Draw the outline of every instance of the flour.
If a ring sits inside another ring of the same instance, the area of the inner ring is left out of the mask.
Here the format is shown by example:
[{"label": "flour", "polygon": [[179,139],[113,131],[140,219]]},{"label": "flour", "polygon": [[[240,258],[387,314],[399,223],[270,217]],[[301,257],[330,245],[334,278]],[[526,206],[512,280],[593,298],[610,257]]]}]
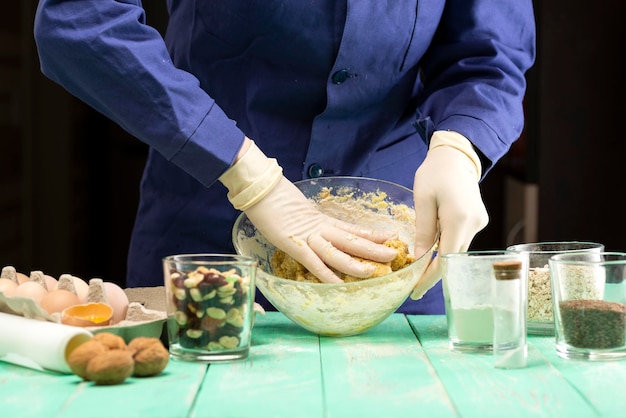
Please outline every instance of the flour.
[{"label": "flour", "polygon": [[493,317],[493,310],[491,306],[484,305],[471,308],[452,309],[452,328],[448,331],[452,334],[452,338],[458,339],[461,343],[479,343],[492,344],[494,324]]}]

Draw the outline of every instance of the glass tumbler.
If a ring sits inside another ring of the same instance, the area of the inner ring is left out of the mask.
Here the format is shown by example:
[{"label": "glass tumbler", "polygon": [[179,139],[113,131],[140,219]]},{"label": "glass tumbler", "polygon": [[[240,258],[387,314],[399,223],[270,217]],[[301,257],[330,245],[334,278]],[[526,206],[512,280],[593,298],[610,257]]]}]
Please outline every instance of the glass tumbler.
[{"label": "glass tumbler", "polygon": [[548,261],[553,255],[579,251],[599,253],[604,250],[604,245],[596,242],[568,241],[545,241],[547,242],[524,243],[509,246],[507,250],[520,251],[529,255],[527,326],[528,334],[537,335],[554,335],[554,321],[550,275]]},{"label": "glass tumbler", "polygon": [[180,254],[163,258],[164,282],[166,292],[167,324],[170,354],[172,358],[181,360],[211,362],[228,361],[245,359],[249,353],[254,311],[253,307],[255,292],[256,261],[244,256],[225,254]]},{"label": "glass tumbler", "polygon": [[556,351],[560,357],[588,360],[609,360],[626,358],[626,252],[579,252],[555,255],[549,260],[555,318]]},{"label": "glass tumbler", "polygon": [[[526,290],[526,279],[528,272],[528,255],[519,252],[503,250],[486,250],[441,254],[442,278],[446,316],[448,328],[449,348],[454,351],[473,352],[489,352],[493,351],[494,327],[494,313],[492,296],[495,283],[493,264],[499,262],[521,262],[520,276],[524,281],[524,290]],[[526,292],[522,295],[524,307],[527,303]]]}]

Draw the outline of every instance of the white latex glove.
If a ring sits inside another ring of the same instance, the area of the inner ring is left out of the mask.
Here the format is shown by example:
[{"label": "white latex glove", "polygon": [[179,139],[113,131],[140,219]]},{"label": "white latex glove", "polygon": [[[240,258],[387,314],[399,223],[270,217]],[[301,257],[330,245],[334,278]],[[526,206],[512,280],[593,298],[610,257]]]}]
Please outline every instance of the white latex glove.
[{"label": "white latex glove", "polygon": [[[416,234],[414,251],[417,258],[425,253],[434,241],[438,226],[440,231],[437,254],[466,251],[476,234],[488,224],[489,218],[481,196],[479,185],[482,169],[479,157],[468,139],[458,133],[450,131],[435,131],[432,137],[426,158],[415,174],[414,183],[414,197],[416,217]],[[411,295],[411,299],[419,299],[441,279],[440,257],[436,256],[416,285]]]},{"label": "white latex glove", "polygon": [[397,251],[381,244],[387,240],[396,236],[395,232],[370,230],[332,218],[321,213],[302,193],[297,187],[282,175],[282,170],[274,159],[267,158],[248,138],[245,148],[250,141],[248,150],[242,149],[239,160],[218,179],[229,189],[228,198],[235,208],[244,211],[250,220],[266,239],[298,261],[323,282],[333,283],[342,281],[328,266],[355,277],[370,277],[374,271],[374,266],[354,260],[351,255],[381,262],[388,262],[395,258]]}]

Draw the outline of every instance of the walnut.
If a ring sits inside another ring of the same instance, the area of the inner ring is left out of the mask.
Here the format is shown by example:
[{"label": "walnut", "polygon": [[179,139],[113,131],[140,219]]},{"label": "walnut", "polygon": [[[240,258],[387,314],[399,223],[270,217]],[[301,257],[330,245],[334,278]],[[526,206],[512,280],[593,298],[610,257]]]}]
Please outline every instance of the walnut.
[{"label": "walnut", "polygon": [[87,379],[98,385],[112,385],[121,383],[132,375],[134,367],[134,360],[131,352],[127,350],[113,349],[97,355],[87,362],[87,366],[85,371]]},{"label": "walnut", "polygon": [[86,368],[89,361],[98,355],[106,352],[110,349],[102,343],[92,338],[92,339],[80,345],[71,352],[67,360],[71,371],[75,374],[87,381]]},{"label": "walnut", "polygon": [[123,338],[119,336],[109,332],[102,332],[94,335],[93,339],[100,342],[106,346],[110,349],[117,349],[126,350],[127,346]]},{"label": "walnut", "polygon": [[94,335],[92,339],[80,345],[71,352],[67,360],[72,372],[85,380],[93,382],[98,385],[111,385],[121,383],[130,376],[145,377],[159,375],[167,365],[169,360],[169,353],[158,338],[136,337],[127,344],[122,337],[108,332],[102,332]]},{"label": "walnut", "polygon": [[128,345],[128,350],[132,353],[135,363],[133,375],[139,377],[155,376],[161,373],[167,365],[169,360],[169,352],[158,338],[142,337],[135,337]]}]

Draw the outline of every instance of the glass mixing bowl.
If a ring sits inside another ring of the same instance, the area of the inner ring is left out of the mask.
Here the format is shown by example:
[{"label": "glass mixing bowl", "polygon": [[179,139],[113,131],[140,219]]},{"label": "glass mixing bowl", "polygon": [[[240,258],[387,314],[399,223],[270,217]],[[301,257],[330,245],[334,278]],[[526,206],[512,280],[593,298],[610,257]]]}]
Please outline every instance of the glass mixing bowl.
[{"label": "glass mixing bowl", "polygon": [[[270,261],[275,249],[257,230],[245,214],[241,214],[233,225],[232,238],[237,253],[254,258],[258,263],[256,285],[273,306],[295,323],[316,334],[328,336],[347,336],[361,333],[379,324],[392,314],[407,298],[432,259],[438,240],[438,235],[429,250],[407,266],[383,276],[354,282],[331,284],[296,281],[274,276]],[[413,208],[413,192],[409,189],[387,181],[356,177],[325,177],[296,182],[295,185],[325,213],[340,219],[370,228],[397,231],[398,237],[409,245],[409,252],[413,254],[415,225],[415,214]]]}]

